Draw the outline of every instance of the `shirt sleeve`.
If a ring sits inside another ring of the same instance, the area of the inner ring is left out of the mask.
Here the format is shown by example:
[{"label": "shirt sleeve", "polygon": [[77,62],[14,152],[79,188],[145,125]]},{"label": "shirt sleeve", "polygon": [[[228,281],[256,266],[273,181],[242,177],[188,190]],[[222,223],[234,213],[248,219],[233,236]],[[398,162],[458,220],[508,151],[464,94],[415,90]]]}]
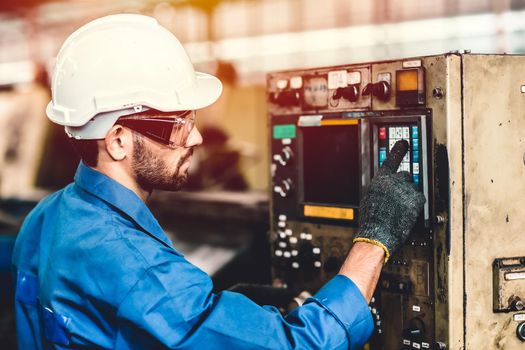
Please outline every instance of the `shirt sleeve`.
[{"label": "shirt sleeve", "polygon": [[273,307],[261,307],[242,295],[232,292],[212,293],[212,282],[206,274],[187,262],[178,264],[170,263],[149,269],[128,294],[119,307],[118,318],[119,327],[115,347],[130,349],[157,348],[188,349],[360,349],[373,331],[373,321],[365,299],[351,280],[341,275],[336,276],[302,306],[297,308],[284,317]]}]

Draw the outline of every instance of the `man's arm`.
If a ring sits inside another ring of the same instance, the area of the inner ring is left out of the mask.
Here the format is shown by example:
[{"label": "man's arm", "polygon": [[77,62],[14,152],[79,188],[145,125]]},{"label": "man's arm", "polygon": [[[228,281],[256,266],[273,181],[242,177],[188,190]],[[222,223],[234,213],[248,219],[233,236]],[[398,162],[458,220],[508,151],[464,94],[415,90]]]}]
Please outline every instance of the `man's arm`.
[{"label": "man's arm", "polygon": [[119,326],[115,348],[138,348],[187,349],[251,349],[286,350],[313,349],[360,350],[373,331],[373,320],[366,301],[358,287],[347,277],[340,275],[334,277],[300,307],[293,310],[284,318],[275,307],[262,307],[240,294],[227,291],[214,295],[212,281],[202,272],[180,257],[173,255],[169,260],[158,266],[152,266],[132,288],[119,306],[117,317]]},{"label": "man's arm", "polygon": [[356,242],[352,248],[341,268],[339,273],[351,279],[359,289],[365,298],[368,303],[372,296],[379,278],[380,273],[383,265],[385,253],[383,249],[375,245],[363,242]]},{"label": "man's arm", "polygon": [[399,165],[406,154],[409,146],[408,142],[403,140],[396,143],[371,183],[365,195],[361,201],[359,211],[359,230],[354,239],[354,244],[339,273],[351,278],[369,303],[377,283],[382,266],[388,259],[406,240],[425,202],[425,196],[419,192],[411,182],[409,174],[405,172],[397,172]]}]

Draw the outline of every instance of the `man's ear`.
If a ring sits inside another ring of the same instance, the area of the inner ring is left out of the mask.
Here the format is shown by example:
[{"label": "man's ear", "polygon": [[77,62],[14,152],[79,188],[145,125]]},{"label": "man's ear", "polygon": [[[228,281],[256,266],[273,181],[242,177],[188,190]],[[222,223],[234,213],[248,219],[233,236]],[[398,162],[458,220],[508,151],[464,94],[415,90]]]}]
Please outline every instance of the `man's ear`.
[{"label": "man's ear", "polygon": [[105,146],[107,152],[113,160],[118,161],[125,159],[128,154],[132,151],[132,133],[121,125],[115,124],[109,131],[106,136],[104,140]]}]

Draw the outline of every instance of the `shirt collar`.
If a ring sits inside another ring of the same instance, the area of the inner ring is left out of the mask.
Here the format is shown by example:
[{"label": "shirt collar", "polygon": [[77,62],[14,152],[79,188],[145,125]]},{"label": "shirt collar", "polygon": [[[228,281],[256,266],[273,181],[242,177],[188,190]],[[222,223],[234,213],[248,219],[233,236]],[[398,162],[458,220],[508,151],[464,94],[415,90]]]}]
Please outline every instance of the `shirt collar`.
[{"label": "shirt collar", "polygon": [[75,183],[81,188],[108,203],[124,213],[132,219],[137,225],[150,234],[170,247],[173,247],[171,242],[143,200],[132,191],[111,178],[92,168],[87,166],[81,161],[77,169],[75,176]]}]

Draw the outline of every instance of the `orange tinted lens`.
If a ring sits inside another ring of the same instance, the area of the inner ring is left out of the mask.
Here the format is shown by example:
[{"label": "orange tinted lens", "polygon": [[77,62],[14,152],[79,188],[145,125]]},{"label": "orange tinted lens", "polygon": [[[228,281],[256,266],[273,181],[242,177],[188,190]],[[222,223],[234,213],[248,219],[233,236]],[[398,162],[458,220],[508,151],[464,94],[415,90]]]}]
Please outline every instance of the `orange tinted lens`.
[{"label": "orange tinted lens", "polygon": [[170,139],[172,143],[178,146],[185,146],[187,139],[193,128],[195,123],[195,113],[193,110],[189,115],[184,118],[177,118],[176,122],[173,126],[172,133]]}]

